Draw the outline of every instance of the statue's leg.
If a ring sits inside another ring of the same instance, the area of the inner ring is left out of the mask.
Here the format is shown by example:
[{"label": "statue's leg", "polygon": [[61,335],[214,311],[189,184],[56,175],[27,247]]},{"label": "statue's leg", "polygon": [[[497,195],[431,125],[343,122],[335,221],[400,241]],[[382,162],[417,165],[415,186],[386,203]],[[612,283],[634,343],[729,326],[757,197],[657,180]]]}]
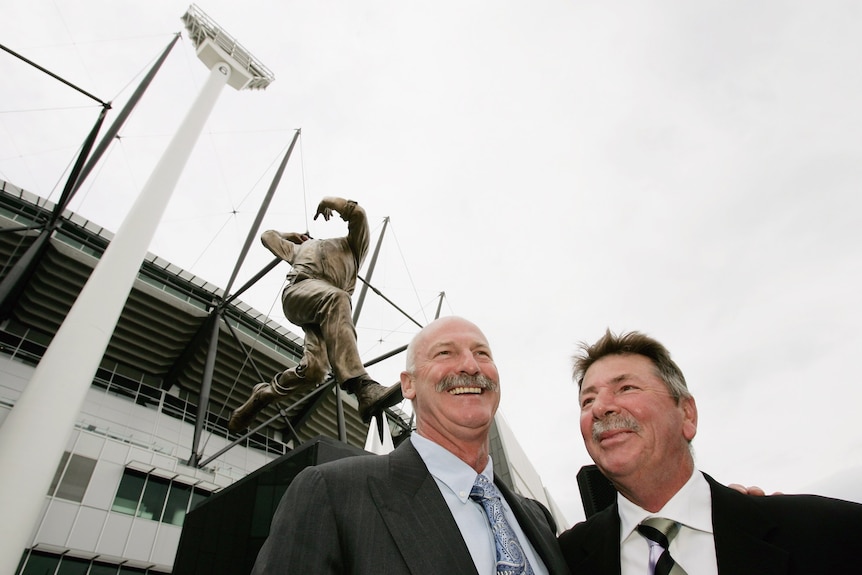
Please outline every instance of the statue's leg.
[{"label": "statue's leg", "polygon": [[375,415],[403,400],[400,383],[387,388],[374,381],[368,374],[363,365],[357,349],[357,339],[352,317],[352,306],[350,296],[347,292],[330,286],[321,302],[320,311],[320,329],[330,359],[330,363],[336,378],[344,390],[355,395],[358,401],[358,412],[364,422],[368,422]]},{"label": "statue's leg", "polygon": [[328,362],[326,348],[317,325],[305,325],[304,329],[305,333],[305,343],[302,357],[297,365],[274,376],[271,381],[257,384],[253,389],[252,393],[245,403],[233,412],[228,426],[230,431],[238,432],[248,427],[259,412],[272,403],[286,396],[309,392],[322,382],[328,371]]},{"label": "statue's leg", "polygon": [[251,394],[244,404],[232,412],[228,425],[230,431],[236,433],[241,431],[248,427],[254,419],[257,414],[268,405],[280,398],[279,394],[274,390],[274,381],[280,376],[276,375],[271,382],[265,382],[255,385]]},{"label": "statue's leg", "polygon": [[[306,332],[306,359],[308,367],[307,378],[311,379],[311,370],[320,370],[321,380],[331,366],[334,376],[344,390],[357,396],[359,404],[359,414],[366,423],[375,414],[402,401],[400,383],[387,389],[371,379],[364,367],[358,352],[356,334],[352,319],[352,303],[348,293],[321,280],[307,279],[288,288],[283,299],[285,315],[294,324],[301,325]],[[309,334],[313,332],[318,338],[319,347],[309,348]]]},{"label": "statue's leg", "polygon": [[273,389],[278,395],[283,396],[299,393],[309,392],[322,383],[329,370],[329,362],[326,348],[317,325],[303,325],[305,335],[303,356],[298,364],[293,368],[286,370],[273,379],[272,384]]},{"label": "statue's leg", "polygon": [[343,386],[346,381],[367,375],[357,348],[357,338],[355,329],[352,319],[352,306],[350,295],[342,290],[329,286],[322,296],[319,308],[318,319],[321,336],[324,342],[335,378]]}]

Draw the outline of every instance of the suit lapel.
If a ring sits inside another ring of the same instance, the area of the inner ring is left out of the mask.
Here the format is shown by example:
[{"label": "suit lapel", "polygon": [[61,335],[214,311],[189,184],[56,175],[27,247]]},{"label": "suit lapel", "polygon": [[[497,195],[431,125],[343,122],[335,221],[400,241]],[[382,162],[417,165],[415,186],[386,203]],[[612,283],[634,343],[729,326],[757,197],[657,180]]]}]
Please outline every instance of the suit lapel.
[{"label": "suit lapel", "polygon": [[749,572],[767,575],[782,575],[788,572],[789,557],[787,552],[768,543],[765,539],[768,534],[775,526],[773,522],[752,505],[747,496],[719,484],[709,476],[704,474],[710,486],[712,494],[712,511],[714,535],[719,574],[731,574]]},{"label": "suit lapel", "polygon": [[509,505],[521,528],[541,558],[551,575],[567,573],[555,536],[544,517],[537,517],[533,511],[527,508],[522,498],[514,494],[503,482],[495,481],[495,484]]},{"label": "suit lapel", "polygon": [[412,573],[477,573],[470,554],[450,511],[434,480],[410,441],[403,442],[389,457],[389,473],[387,478],[369,477],[368,484],[370,493],[383,519],[405,562]]},{"label": "suit lapel", "polygon": [[582,551],[578,555],[583,557],[580,563],[569,565],[571,572],[576,575],[620,575],[621,571],[620,562],[620,545],[619,541],[620,527],[620,522],[617,504],[615,503],[591,517],[589,522],[580,527],[585,530],[581,544]]}]

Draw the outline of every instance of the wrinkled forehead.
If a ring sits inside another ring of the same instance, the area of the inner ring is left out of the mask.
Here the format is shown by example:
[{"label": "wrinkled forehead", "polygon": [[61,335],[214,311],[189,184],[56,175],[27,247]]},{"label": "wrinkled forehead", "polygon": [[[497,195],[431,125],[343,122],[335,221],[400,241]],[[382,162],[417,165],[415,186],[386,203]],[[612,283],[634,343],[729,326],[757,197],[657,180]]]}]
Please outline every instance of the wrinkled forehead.
[{"label": "wrinkled forehead", "polygon": [[470,347],[481,346],[489,347],[487,339],[479,328],[474,324],[461,318],[448,317],[436,320],[430,324],[419,333],[414,340],[413,345],[416,354],[423,354],[434,348],[447,345],[465,345]]},{"label": "wrinkled forehead", "polygon": [[623,353],[625,354],[610,354],[595,361],[586,371],[580,383],[581,394],[586,390],[594,390],[596,386],[607,385],[615,385],[631,379],[651,379],[658,378],[659,374],[652,360],[640,354]]}]

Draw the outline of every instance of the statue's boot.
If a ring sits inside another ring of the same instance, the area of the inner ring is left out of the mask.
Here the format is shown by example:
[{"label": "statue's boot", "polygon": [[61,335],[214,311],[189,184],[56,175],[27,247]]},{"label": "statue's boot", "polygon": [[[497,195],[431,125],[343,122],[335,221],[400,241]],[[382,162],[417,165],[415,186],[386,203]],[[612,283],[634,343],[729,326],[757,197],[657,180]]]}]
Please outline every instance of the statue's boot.
[{"label": "statue's boot", "polygon": [[268,405],[289,395],[309,392],[317,387],[319,382],[306,380],[304,364],[273,376],[272,381],[256,384],[253,389],[252,393],[246,402],[232,413],[228,426],[230,431],[236,433],[248,427],[253,421],[256,415]]},{"label": "statue's boot", "polygon": [[345,389],[356,396],[358,401],[358,410],[360,417],[364,423],[369,423],[373,416],[382,413],[384,409],[391,407],[403,401],[400,383],[387,388],[381,385],[367,376],[363,376],[350,380],[345,384]]},{"label": "statue's boot", "polygon": [[270,382],[263,382],[254,386],[252,393],[245,403],[232,412],[228,427],[231,432],[237,433],[247,428],[258,413],[271,403],[279,399],[281,395],[277,394]]}]

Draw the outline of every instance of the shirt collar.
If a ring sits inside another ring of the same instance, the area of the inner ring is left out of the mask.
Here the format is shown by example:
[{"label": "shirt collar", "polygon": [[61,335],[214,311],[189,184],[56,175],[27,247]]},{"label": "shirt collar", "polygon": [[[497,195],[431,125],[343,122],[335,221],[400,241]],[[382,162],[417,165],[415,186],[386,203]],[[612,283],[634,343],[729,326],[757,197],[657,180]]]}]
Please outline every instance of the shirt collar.
[{"label": "shirt collar", "polygon": [[[448,450],[436,443],[416,433],[412,433],[410,439],[432,476],[440,483],[446,486],[459,499],[464,503],[468,500],[477,475],[475,470]],[[487,464],[482,473],[493,482],[493,464],[489,455]]]},{"label": "shirt collar", "polygon": [[617,494],[617,499],[621,524],[620,541],[625,541],[635,530],[638,524],[648,517],[662,517],[676,521],[689,528],[713,534],[711,511],[711,492],[709,485],[701,472],[695,470],[687,482],[659,511],[652,513],[641,508],[621,495]]}]

